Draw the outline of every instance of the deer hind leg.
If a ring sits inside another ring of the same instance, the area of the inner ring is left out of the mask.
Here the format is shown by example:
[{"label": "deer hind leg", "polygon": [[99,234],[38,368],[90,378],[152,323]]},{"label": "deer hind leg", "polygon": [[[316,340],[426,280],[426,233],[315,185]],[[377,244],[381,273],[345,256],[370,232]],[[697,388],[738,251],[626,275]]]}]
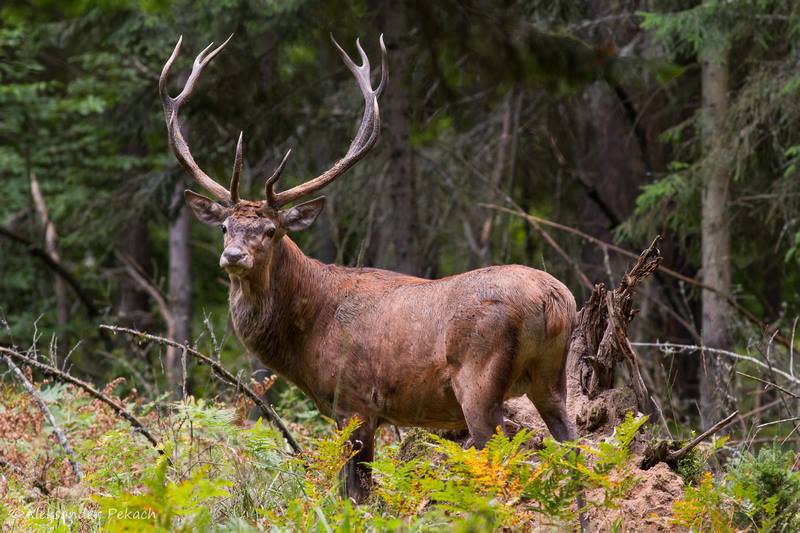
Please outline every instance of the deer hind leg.
[{"label": "deer hind leg", "polygon": [[571,440],[576,438],[575,430],[567,415],[566,404],[566,387],[564,369],[554,365],[550,367],[533,368],[531,372],[532,378],[527,395],[532,402],[554,438],[558,441]]},{"label": "deer hind leg", "polygon": [[508,358],[503,354],[495,353],[480,359],[476,358],[468,359],[469,363],[461,367],[453,378],[453,388],[457,399],[459,403],[470,434],[470,438],[465,446],[473,445],[479,449],[483,448],[488,440],[494,435],[498,427],[503,428],[503,402],[509,379],[508,371],[509,367]]},{"label": "deer hind leg", "polygon": [[[353,499],[357,504],[363,503],[368,499],[372,485],[372,475],[370,463],[374,460],[374,435],[376,428],[375,423],[360,417],[362,421],[361,425],[350,436],[349,442],[357,452],[345,465],[341,472],[342,486],[344,497]],[[351,418],[338,418],[337,425],[340,429],[346,425]]]}]

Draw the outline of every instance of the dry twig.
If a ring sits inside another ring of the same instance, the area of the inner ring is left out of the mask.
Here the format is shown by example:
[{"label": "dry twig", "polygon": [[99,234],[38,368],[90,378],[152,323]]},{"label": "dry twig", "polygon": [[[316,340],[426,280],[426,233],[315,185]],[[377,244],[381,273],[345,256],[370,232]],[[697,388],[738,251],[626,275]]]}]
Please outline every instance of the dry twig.
[{"label": "dry twig", "polygon": [[790,382],[794,384],[800,385],[800,379],[793,377],[788,373],[778,369],[771,368],[771,366],[753,357],[726,350],[694,345],[680,344],[668,342],[636,342],[632,345],[640,347],[652,347],[657,348],[664,352],[677,351],[694,351],[707,352],[726,356],[732,358],[750,362],[765,369],[770,370],[786,379]]},{"label": "dry twig", "polygon": [[721,430],[733,421],[738,414],[738,411],[734,411],[724,419],[719,421],[713,426],[693,439],[683,447],[676,451],[668,453],[666,460],[668,462],[676,462],[683,458],[688,453],[701,442]]},{"label": "dry twig", "polygon": [[249,387],[238,379],[229,371],[218,362],[187,345],[179,343],[173,340],[149,334],[133,329],[104,324],[99,327],[115,333],[123,333],[149,340],[180,349],[193,356],[202,364],[207,364],[222,380],[238,389],[259,407],[269,420],[281,433],[295,453],[301,453],[301,448],[272,407],[265,402]]},{"label": "dry twig", "polygon": [[650,469],[658,463],[663,462],[667,463],[670,467],[675,468],[678,462],[690,452],[694,448],[703,441],[721,430],[732,422],[739,415],[738,411],[735,411],[704,432],[699,435],[677,450],[670,449],[678,444],[674,441],[662,441],[652,447],[645,450],[644,458],[640,467],[644,470]]},{"label": "dry twig", "polygon": [[776,389],[796,399],[800,399],[800,395],[797,394],[781,386],[767,380],[739,371],[735,372],[742,376],[759,382],[763,384],[767,387]]},{"label": "dry twig", "polygon": [[18,352],[4,347],[0,347],[0,353],[17,360],[21,363],[29,366],[54,377],[59,380],[76,386],[84,390],[92,396],[109,406],[121,417],[127,421],[155,447],[156,447],[161,455],[164,451],[160,449],[156,440],[143,424],[133,415],[126,410],[122,405],[96,389],[91,385],[56,368],[32,359]]},{"label": "dry twig", "polygon": [[[63,430],[58,424],[49,408],[42,398],[38,391],[19,368],[10,358],[8,352],[12,351],[1,347],[0,348],[5,355],[4,359],[6,363],[22,384],[25,389],[34,399],[51,426],[54,434],[67,455],[67,459],[78,481],[82,481],[83,475],[80,467],[77,462],[76,455],[69,442]],[[21,357],[28,359],[26,356]]]}]

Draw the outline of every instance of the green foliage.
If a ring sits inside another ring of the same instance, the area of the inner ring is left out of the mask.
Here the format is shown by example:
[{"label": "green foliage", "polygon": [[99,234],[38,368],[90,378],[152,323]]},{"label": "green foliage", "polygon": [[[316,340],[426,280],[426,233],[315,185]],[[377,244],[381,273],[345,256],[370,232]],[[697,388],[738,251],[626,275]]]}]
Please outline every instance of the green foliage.
[{"label": "green foliage", "polygon": [[687,485],[698,485],[702,476],[706,470],[706,462],[696,447],[679,460],[676,467],[676,471],[683,479]]},{"label": "green foliage", "polygon": [[722,505],[726,502],[724,492],[713,483],[713,476],[707,472],[702,477],[697,487],[688,486],[685,490],[684,497],[673,505],[673,511],[672,524],[696,531],[715,531],[722,532],[733,531],[731,516]]},{"label": "green foliage", "polygon": [[[161,455],[142,438],[132,437],[128,425],[92,403],[84,403],[71,387],[44,389],[53,407],[63,411],[65,420],[91,408],[97,420],[94,427],[76,427],[70,436],[86,475],[80,489],[67,496],[49,497],[47,514],[27,501],[26,491],[14,489],[0,496],[0,502],[12,521],[27,529],[130,531],[242,531],[263,529],[309,531],[426,531],[443,527],[455,531],[467,531],[526,528],[533,523],[564,527],[577,523],[575,504],[578,495],[590,491],[597,496],[586,502],[590,508],[613,509],[638,481],[632,473],[630,446],[646,418],[628,417],[609,438],[592,446],[546,440],[541,450],[529,448],[531,433],[523,430],[511,438],[497,433],[482,450],[462,448],[458,443],[415,429],[401,445],[382,446],[373,467],[375,481],[372,499],[361,507],[341,498],[341,468],[355,454],[349,440],[361,422],[355,417],[343,428],[320,437],[301,436],[305,453],[292,457],[279,433],[261,421],[243,425],[226,404],[191,400],[135,407],[164,447]],[[23,407],[26,395],[7,395],[9,408],[4,417]],[[33,441],[26,452],[47,444]],[[51,479],[54,486],[64,481]],[[0,448],[6,446],[0,435]]]},{"label": "green foliage", "polygon": [[531,435],[523,430],[511,439],[500,434],[494,435],[483,450],[464,449],[456,443],[432,435],[425,439],[418,439],[416,446],[428,448],[429,452],[409,458],[391,454],[377,460],[373,465],[376,481],[375,492],[383,508],[404,519],[409,526],[420,520],[434,521],[438,516],[459,517],[465,525],[476,521],[493,527],[518,528],[537,515],[548,523],[559,524],[573,523],[578,518],[572,505],[585,490],[600,489],[602,500],[586,502],[592,507],[613,508],[637,482],[630,470],[630,446],[634,436],[647,419],[628,417],[612,437],[594,447],[545,440],[542,450],[534,451],[525,446]]},{"label": "green foliage", "polygon": [[209,506],[214,499],[230,495],[226,489],[231,483],[223,480],[212,480],[208,478],[208,467],[198,467],[189,478],[176,483],[167,479],[169,460],[172,451],[168,445],[163,454],[149,471],[145,472],[143,480],[147,491],[142,494],[124,493],[98,498],[101,514],[107,517],[103,527],[110,531],[195,531],[209,529],[211,525],[211,513]]},{"label": "green foliage", "polygon": [[761,531],[797,531],[800,524],[800,472],[793,471],[794,453],[780,449],[777,445],[763,447],[756,455],[744,451],[729,463],[724,474],[716,483],[710,471],[702,474],[696,487],[687,486],[683,498],[673,504],[673,524],[695,530],[734,531],[740,528]]},{"label": "green foliage", "polygon": [[800,472],[793,471],[794,456],[792,452],[782,450],[776,445],[763,447],[756,455],[746,452],[732,461],[728,469],[727,480],[730,492],[736,503],[735,521],[741,528],[753,525],[764,531],[797,531],[800,526]]},{"label": "green foliage", "polygon": [[[729,43],[728,31],[735,22],[733,9],[726,9],[726,2],[702,2],[691,8],[676,12],[663,13],[647,12],[640,13],[642,20],[641,24],[642,28],[650,30],[657,39],[668,41],[675,39],[674,53],[686,52],[695,53],[711,50],[719,54]],[[681,49],[682,43],[687,49]]]},{"label": "green foliage", "polygon": [[[643,185],[632,216],[616,229],[617,237],[641,245],[657,233],[675,236],[683,256],[694,266],[699,266],[701,202],[702,187],[706,176],[720,172],[728,173],[731,180],[726,209],[733,240],[733,287],[747,287],[747,293],[762,294],[776,285],[762,280],[781,280],[777,301],[786,302],[796,315],[795,264],[800,203],[794,146],[800,143],[796,123],[800,109],[795,103],[798,84],[795,67],[800,49],[795,38],[800,32],[800,4],[787,0],[753,0],[738,2],[712,0],[692,3],[670,1],[657,4],[658,12],[640,13],[642,26],[663,48],[659,55],[670,59],[683,67],[684,77],[673,79],[665,89],[680,100],[692,94],[691,114],[680,118],[677,124],[661,130],[660,140],[670,145],[672,162],[649,182]],[[696,74],[703,59],[722,61],[730,78],[729,104],[723,109],[714,110],[713,116],[718,128],[714,139],[705,138],[703,125],[708,123],[709,116],[703,114]],[[781,314],[774,309],[761,308],[753,296],[748,303],[755,316]],[[767,241],[775,247],[768,254],[762,247]],[[786,260],[782,263],[771,260],[776,252]]]},{"label": "green foliage", "polygon": [[[700,483],[702,475],[708,471],[708,465],[711,458],[725,446],[729,439],[728,435],[718,438],[712,438],[710,445],[700,445],[693,448],[680,459],[674,467],[675,471],[680,475],[685,484],[695,486]],[[688,440],[683,442],[679,441],[674,444],[673,450],[678,450],[688,442]]]},{"label": "green foliage", "polygon": [[[143,439],[131,435],[128,425],[67,386],[42,387],[43,394],[62,420],[75,420],[90,410],[95,417],[92,426],[75,425],[70,436],[86,475],[79,489],[36,502],[28,500],[30,492],[14,478],[0,498],[0,516],[26,530],[189,531],[313,530],[318,531],[428,531],[435,529],[467,531],[545,527],[573,527],[577,520],[576,499],[583,494],[586,509],[599,514],[617,508],[640,482],[631,448],[647,419],[630,415],[604,440],[559,443],[547,438],[539,449],[530,449],[531,434],[524,430],[512,437],[495,434],[483,450],[465,449],[456,443],[420,430],[410,431],[404,443],[381,447],[373,465],[374,493],[368,504],[357,506],[341,498],[341,469],[354,452],[349,440],[361,421],[353,418],[347,426],[319,437],[301,436],[305,453],[291,457],[278,431],[260,421],[243,425],[229,405],[189,399],[184,403],[161,403],[157,418],[153,405],[129,406],[142,416],[164,445],[162,456]],[[763,531],[795,531],[800,523],[800,473],[792,471],[794,455],[775,446],[735,458],[716,482],[709,472],[698,476],[706,457],[726,441],[722,439],[678,466],[685,478],[699,477],[696,487],[687,482],[684,495],[673,507],[672,524],[696,530],[731,531],[738,527]],[[26,396],[8,388],[3,391],[6,407],[0,414],[6,420],[26,420]],[[16,453],[30,455],[48,443],[31,434],[32,440],[16,443]],[[50,478],[51,487],[64,481]],[[9,446],[0,435],[0,447]]]}]

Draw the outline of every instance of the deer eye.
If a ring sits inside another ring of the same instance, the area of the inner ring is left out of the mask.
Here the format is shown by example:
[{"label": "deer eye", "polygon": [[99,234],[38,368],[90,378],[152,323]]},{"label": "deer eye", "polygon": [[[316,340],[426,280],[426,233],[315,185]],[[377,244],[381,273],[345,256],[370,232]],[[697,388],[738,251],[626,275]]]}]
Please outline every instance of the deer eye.
[{"label": "deer eye", "polygon": [[274,236],[275,232],[275,228],[273,227],[269,227],[266,231],[266,235],[270,238],[271,238]]},{"label": "deer eye", "polygon": [[221,225],[221,230],[223,234],[226,234],[227,232],[227,227],[225,225]]}]

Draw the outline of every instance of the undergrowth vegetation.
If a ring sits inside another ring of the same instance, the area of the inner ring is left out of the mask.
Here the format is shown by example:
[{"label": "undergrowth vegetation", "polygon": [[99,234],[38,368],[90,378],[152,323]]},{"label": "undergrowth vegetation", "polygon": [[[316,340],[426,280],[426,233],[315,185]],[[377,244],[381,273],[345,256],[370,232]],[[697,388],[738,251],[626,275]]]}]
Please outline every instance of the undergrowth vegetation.
[{"label": "undergrowth vegetation", "polygon": [[[56,383],[41,382],[38,389],[70,439],[84,474],[79,483],[28,392],[5,384],[0,392],[0,457],[22,470],[0,469],[0,522],[13,531],[243,531],[267,529],[301,531],[470,531],[574,528],[578,521],[577,497],[585,494],[585,512],[595,515],[618,508],[648,473],[639,469],[632,446],[647,418],[629,416],[608,438],[559,444],[550,439],[532,448],[531,432],[524,430],[509,438],[497,433],[483,450],[463,449],[459,444],[421,430],[408,430],[400,443],[393,432],[385,432],[374,467],[375,486],[367,505],[356,506],[340,496],[340,470],[355,451],[347,442],[358,421],[336,431],[317,416],[315,424],[292,423],[305,452],[292,456],[279,432],[260,420],[247,420],[249,405],[225,400],[141,401],[133,391],[121,401],[148,425],[161,443],[156,449],[118,417],[79,390]],[[791,468],[795,457],[776,448],[764,448],[756,455],[742,454],[716,479],[708,472],[697,475],[697,485],[687,484],[683,498],[674,504],[670,527],[723,530],[746,529],[792,531],[800,525],[798,498],[800,475]],[[292,420],[309,420],[306,403],[282,404]],[[121,386],[121,379],[107,385],[106,394]],[[616,520],[615,526],[624,530],[624,520]]]}]

